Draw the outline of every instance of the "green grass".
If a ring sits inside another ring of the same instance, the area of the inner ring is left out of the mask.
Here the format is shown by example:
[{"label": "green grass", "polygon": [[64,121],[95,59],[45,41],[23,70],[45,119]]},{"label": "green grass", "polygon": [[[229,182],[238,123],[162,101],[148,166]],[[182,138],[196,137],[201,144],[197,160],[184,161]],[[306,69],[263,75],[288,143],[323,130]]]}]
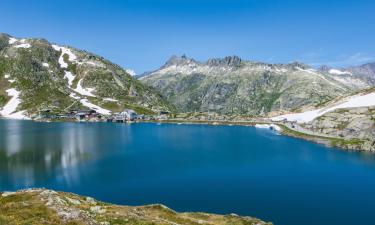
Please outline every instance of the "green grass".
[{"label": "green grass", "polygon": [[34,202],[30,193],[26,195],[13,195],[1,198],[0,199],[0,224],[5,224],[9,225],[14,224],[26,225],[49,224],[62,224],[60,220],[54,213],[52,210],[48,209],[45,205],[38,202]]},{"label": "green grass", "polygon": [[[19,192],[3,197],[0,192],[0,225],[36,225],[45,224],[49,225],[56,224],[80,225],[87,224],[98,224],[101,222],[108,222],[111,224],[148,225],[163,225],[168,224],[199,225],[198,220],[202,219],[209,222],[206,224],[217,225],[251,225],[260,224],[258,219],[248,217],[245,218],[237,216],[195,213],[178,213],[170,209],[160,205],[153,205],[133,207],[114,205],[101,202],[95,200],[95,205],[103,208],[106,212],[100,213],[91,212],[90,207],[94,205],[86,201],[84,197],[68,193],[61,192],[56,194],[58,198],[65,201],[69,198],[79,200],[81,204],[77,205],[68,202],[65,204],[55,203],[51,208],[46,205],[46,199],[39,194],[44,190],[35,190],[32,192]],[[64,220],[55,212],[55,208],[72,211],[81,211],[80,215],[73,219]],[[271,225],[271,223],[265,223],[263,224]],[[88,219],[87,215],[90,215]]]},{"label": "green grass", "polygon": [[360,146],[365,142],[364,140],[356,139],[344,140],[346,139],[334,139],[333,141],[332,139],[332,143],[331,141],[332,146],[337,147],[343,147],[356,146]]}]

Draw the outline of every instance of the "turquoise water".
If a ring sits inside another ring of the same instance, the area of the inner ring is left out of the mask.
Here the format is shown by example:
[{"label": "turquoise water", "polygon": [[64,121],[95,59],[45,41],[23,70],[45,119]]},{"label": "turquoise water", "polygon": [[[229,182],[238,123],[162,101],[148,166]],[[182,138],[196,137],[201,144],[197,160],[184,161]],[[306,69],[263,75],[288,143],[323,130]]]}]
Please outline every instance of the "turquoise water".
[{"label": "turquoise water", "polygon": [[252,127],[166,124],[158,125],[154,123],[124,124],[100,123],[40,123],[25,121],[0,120],[0,191],[32,187],[43,187],[91,196],[104,201],[130,205],[161,203],[179,211],[203,211],[215,213],[234,213],[253,216],[273,222],[277,225],[336,225],[375,224],[374,210],[375,196],[375,156],[371,154],[358,153],[335,150],[302,140],[279,135],[267,130],[257,129]]}]

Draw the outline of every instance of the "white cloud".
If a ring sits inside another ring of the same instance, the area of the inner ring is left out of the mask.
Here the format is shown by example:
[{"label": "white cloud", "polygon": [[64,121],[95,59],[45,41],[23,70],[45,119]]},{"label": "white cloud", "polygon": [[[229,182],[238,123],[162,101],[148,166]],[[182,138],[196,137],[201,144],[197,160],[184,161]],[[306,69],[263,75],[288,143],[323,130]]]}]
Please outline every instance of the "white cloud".
[{"label": "white cloud", "polygon": [[335,67],[341,67],[354,66],[364,64],[370,62],[375,61],[375,56],[370,54],[361,52],[359,52],[349,55],[343,55],[339,56],[336,60],[326,61],[318,61],[307,63],[313,66],[328,65]]}]

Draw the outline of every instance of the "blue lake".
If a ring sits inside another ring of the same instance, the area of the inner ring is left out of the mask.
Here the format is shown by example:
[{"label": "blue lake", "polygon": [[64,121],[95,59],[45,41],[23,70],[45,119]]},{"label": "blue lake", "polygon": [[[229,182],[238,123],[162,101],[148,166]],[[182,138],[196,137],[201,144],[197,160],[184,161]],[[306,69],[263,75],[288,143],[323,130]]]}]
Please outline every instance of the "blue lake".
[{"label": "blue lake", "polygon": [[375,224],[374,210],[375,196],[375,154],[340,151],[302,140],[275,134],[271,131],[252,127],[236,126],[187,125],[146,123],[128,124],[96,123],[40,123],[29,121],[0,120],[0,191],[8,191],[32,187],[42,187],[90,196],[108,202],[130,205],[140,205],[154,203],[162,203],[178,211],[202,211],[214,213],[233,213],[252,216],[272,222],[276,225],[336,225]]}]

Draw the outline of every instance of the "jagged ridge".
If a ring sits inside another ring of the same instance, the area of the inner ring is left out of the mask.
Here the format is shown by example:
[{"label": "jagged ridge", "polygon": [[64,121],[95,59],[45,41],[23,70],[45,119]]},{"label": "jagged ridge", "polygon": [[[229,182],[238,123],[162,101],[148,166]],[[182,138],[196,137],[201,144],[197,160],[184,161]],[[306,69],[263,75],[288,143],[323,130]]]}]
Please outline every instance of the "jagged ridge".
[{"label": "jagged ridge", "polygon": [[201,111],[212,111],[225,114],[241,114],[262,115],[276,111],[295,111],[305,107],[315,107],[336,98],[370,86],[367,81],[358,77],[333,74],[314,69],[307,65],[296,62],[288,64],[272,64],[242,60],[236,56],[232,56],[221,59],[210,59],[205,62],[199,62],[184,55],[180,57],[174,56],[159,69],[147,74],[140,78],[142,82],[158,90],[182,112]]}]

